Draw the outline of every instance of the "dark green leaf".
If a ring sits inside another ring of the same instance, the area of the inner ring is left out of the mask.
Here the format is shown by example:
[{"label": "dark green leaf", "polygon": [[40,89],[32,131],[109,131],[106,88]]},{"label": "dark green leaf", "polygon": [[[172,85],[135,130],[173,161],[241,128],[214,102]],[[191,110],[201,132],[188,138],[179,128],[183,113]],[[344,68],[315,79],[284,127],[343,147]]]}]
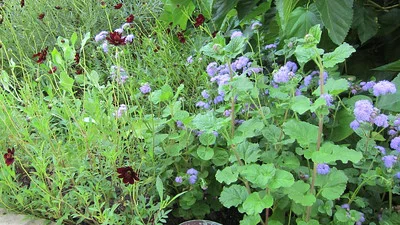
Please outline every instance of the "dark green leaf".
[{"label": "dark green leaf", "polygon": [[237,4],[238,17],[240,21],[241,20],[247,15],[250,13],[260,0],[239,0],[240,1]]},{"label": "dark green leaf", "polygon": [[358,30],[357,31],[361,43],[364,43],[377,34],[379,26],[376,11],[371,8],[363,6],[360,4],[355,4],[354,11],[354,16],[353,27]]},{"label": "dark green leaf", "polygon": [[286,37],[299,37],[301,38],[305,36],[308,32],[310,28],[317,24],[319,24],[322,22],[320,18],[319,13],[316,8],[315,4],[311,4],[308,8],[298,7],[293,11],[291,13],[288,21],[286,27]]},{"label": "dark green leaf", "polygon": [[234,8],[237,4],[239,0],[215,0],[213,7],[213,13],[212,13],[214,16],[212,20],[213,20],[218,30],[228,12]]},{"label": "dark green leaf", "polygon": [[375,68],[372,70],[385,71],[400,72],[400,60],[396,60],[398,61],[395,61],[391,63]]},{"label": "dark green leaf", "polygon": [[349,125],[354,119],[353,113],[345,108],[341,108],[337,113],[335,117],[335,119],[337,122],[337,126],[333,127],[330,133],[329,140],[336,142],[343,140],[349,136],[353,133],[353,131]]},{"label": "dark green leaf", "polygon": [[271,7],[272,0],[266,0],[255,8],[255,9],[248,12],[241,21],[241,25],[247,23],[251,22],[253,20],[258,16],[263,14],[267,12]]},{"label": "dark green leaf", "polygon": [[286,24],[287,24],[291,13],[295,8],[299,0],[275,0],[276,9],[277,9],[279,17],[280,27],[281,25],[281,30],[285,31],[286,29]]},{"label": "dark green leaf", "polygon": [[324,24],[328,31],[329,36],[334,43],[338,45],[342,43],[346,37],[352,23],[353,15],[353,0],[319,0],[314,2],[315,3],[321,15],[322,20]]}]

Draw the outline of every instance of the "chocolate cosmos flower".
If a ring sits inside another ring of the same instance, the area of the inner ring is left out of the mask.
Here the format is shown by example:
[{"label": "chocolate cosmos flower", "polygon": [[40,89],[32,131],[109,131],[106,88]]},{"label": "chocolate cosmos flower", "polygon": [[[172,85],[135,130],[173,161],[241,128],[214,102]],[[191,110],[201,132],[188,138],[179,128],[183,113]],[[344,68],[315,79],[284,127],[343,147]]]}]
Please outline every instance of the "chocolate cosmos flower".
[{"label": "chocolate cosmos flower", "polygon": [[121,8],[123,4],[121,3],[119,3],[115,5],[114,8],[116,9],[120,9]]},{"label": "chocolate cosmos flower", "polygon": [[134,184],[135,180],[138,181],[139,181],[139,177],[137,173],[129,166],[130,167],[125,167],[117,168],[117,173],[118,171],[119,175],[118,177],[123,179],[123,182],[127,184]]},{"label": "chocolate cosmos flower", "polygon": [[4,158],[7,166],[10,166],[14,161],[14,153],[15,151],[13,147],[12,149],[8,148],[7,151],[7,152],[8,153],[4,154]]},{"label": "chocolate cosmos flower", "polygon": [[38,60],[36,62],[40,64],[41,63],[43,63],[46,59],[48,48],[47,46],[46,48],[37,53],[33,55],[33,58],[38,57]]},{"label": "chocolate cosmos flower", "polygon": [[126,18],[126,22],[128,23],[132,23],[134,19],[134,15],[132,14],[131,14]]},{"label": "chocolate cosmos flower", "polygon": [[121,34],[117,32],[111,32],[110,31],[109,36],[106,37],[106,40],[111,44],[116,46],[121,45],[125,45],[125,39],[126,37],[121,36]]},{"label": "chocolate cosmos flower", "polygon": [[196,23],[194,25],[196,28],[203,24],[205,20],[205,17],[201,14],[199,14],[195,20],[196,20]]}]

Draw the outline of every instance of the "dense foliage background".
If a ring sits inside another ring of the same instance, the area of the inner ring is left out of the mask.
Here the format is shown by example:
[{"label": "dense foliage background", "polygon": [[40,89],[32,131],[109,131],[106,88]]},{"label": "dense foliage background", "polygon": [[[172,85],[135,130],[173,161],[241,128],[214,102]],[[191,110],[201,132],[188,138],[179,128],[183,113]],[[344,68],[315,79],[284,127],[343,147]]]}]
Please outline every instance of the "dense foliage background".
[{"label": "dense foliage background", "polygon": [[207,218],[225,224],[399,224],[400,138],[399,96],[400,80],[400,2],[392,0],[198,0],[98,1],[76,0],[67,1],[13,0],[0,2],[0,142],[4,160],[0,165],[0,207],[49,219],[61,224],[176,224],[186,220]]}]

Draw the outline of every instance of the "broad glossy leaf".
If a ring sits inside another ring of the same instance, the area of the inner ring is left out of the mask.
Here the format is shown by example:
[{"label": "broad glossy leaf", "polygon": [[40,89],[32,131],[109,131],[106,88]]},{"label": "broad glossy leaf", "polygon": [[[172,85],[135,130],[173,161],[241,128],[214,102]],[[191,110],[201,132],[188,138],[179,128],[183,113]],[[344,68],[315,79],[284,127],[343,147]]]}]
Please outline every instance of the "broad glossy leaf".
[{"label": "broad glossy leaf", "polygon": [[377,34],[379,26],[378,21],[377,15],[375,10],[369,7],[361,5],[362,4],[355,4],[354,11],[354,16],[353,27],[358,30],[357,31],[360,40],[362,44],[364,43]]},{"label": "broad glossy leaf", "polygon": [[317,24],[323,23],[322,22],[320,18],[319,13],[316,8],[315,4],[309,4],[311,5],[307,8],[302,7],[298,7],[293,11],[291,13],[289,19],[286,26],[286,37],[297,37],[301,38],[305,36],[308,32],[310,28]]},{"label": "broad glossy leaf", "polygon": [[334,43],[338,45],[342,43],[347,35],[352,23],[353,15],[353,0],[319,0],[314,2],[315,3],[320,14],[325,27],[327,28],[329,36]]},{"label": "broad glossy leaf", "polygon": [[373,69],[373,70],[384,71],[400,72],[400,60],[398,60],[387,64]]},{"label": "broad glossy leaf", "polygon": [[349,136],[354,132],[349,125],[354,119],[354,116],[352,112],[344,108],[342,108],[337,112],[335,116],[337,124],[336,126],[332,128],[332,131],[330,137],[329,135],[329,140],[336,142],[343,140]]},{"label": "broad glossy leaf", "polygon": [[212,19],[216,25],[217,28],[219,29],[225,17],[228,13],[231,10],[236,6],[239,0],[214,0],[213,11],[212,15],[214,15]]},{"label": "broad glossy leaf", "polygon": [[281,29],[281,30],[285,31],[286,29],[286,25],[289,19],[291,13],[295,8],[299,0],[275,0],[275,2],[276,8],[278,12]]}]

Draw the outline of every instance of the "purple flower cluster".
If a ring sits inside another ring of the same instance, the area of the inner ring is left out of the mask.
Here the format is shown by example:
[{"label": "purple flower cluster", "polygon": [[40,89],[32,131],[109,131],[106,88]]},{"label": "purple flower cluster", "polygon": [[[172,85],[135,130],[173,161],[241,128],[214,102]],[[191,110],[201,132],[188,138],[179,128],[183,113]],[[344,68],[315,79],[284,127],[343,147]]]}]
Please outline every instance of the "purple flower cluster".
[{"label": "purple flower cluster", "polygon": [[377,83],[372,87],[373,91],[373,94],[378,97],[378,96],[385,95],[391,93],[391,94],[396,93],[396,86],[392,83],[388,81],[384,80],[382,81],[380,81]]},{"label": "purple flower cluster", "polygon": [[360,219],[357,221],[356,221],[355,225],[361,225],[364,221],[365,223],[365,220],[364,213],[360,212]]},{"label": "purple flower cluster", "polygon": [[254,22],[251,26],[252,31],[253,30],[257,30],[258,28],[262,26],[263,25],[259,22],[258,21]]},{"label": "purple flower cluster", "polygon": [[297,70],[297,65],[294,63],[289,61],[277,71],[274,73],[273,74],[273,81],[278,84],[281,83],[286,83],[294,77]]},{"label": "purple flower cluster", "polygon": [[265,50],[273,49],[277,48],[277,46],[274,42],[273,44],[269,44],[264,47]]},{"label": "purple flower cluster", "polygon": [[392,139],[390,143],[390,147],[398,152],[400,152],[400,137],[396,137]]},{"label": "purple flower cluster", "polygon": [[322,94],[321,97],[325,99],[326,103],[326,104],[328,107],[332,106],[333,98],[333,96],[329,94]]},{"label": "purple flower cluster", "polygon": [[397,157],[393,155],[387,155],[382,157],[382,161],[383,161],[386,168],[392,168],[397,161]]},{"label": "purple flower cluster", "polygon": [[374,124],[378,127],[382,127],[385,128],[389,127],[389,118],[387,115],[383,114],[379,114],[379,110],[373,106],[373,104],[368,100],[360,100],[355,103],[354,113],[355,119],[352,123],[351,121],[350,127],[354,130],[355,130],[359,127],[360,123],[366,122],[369,123]]},{"label": "purple flower cluster", "polygon": [[151,92],[151,88],[149,84],[147,83],[144,84],[139,88],[142,94],[147,94]]},{"label": "purple flower cluster", "polygon": [[328,165],[324,163],[320,164],[318,164],[317,167],[317,173],[321,175],[325,175],[329,173],[330,171],[330,169],[329,165]]},{"label": "purple flower cluster", "polygon": [[186,174],[190,175],[189,176],[189,183],[193,185],[194,184],[195,184],[198,178],[197,179],[198,171],[196,170],[197,169],[191,168],[187,170]]},{"label": "purple flower cluster", "polygon": [[232,31],[231,38],[232,39],[238,37],[242,37],[243,35],[244,34],[240,31],[234,31],[233,33]]},{"label": "purple flower cluster", "polygon": [[111,66],[111,73],[110,78],[114,80],[119,84],[124,84],[128,78],[128,76],[126,72],[122,67],[116,66]]}]

